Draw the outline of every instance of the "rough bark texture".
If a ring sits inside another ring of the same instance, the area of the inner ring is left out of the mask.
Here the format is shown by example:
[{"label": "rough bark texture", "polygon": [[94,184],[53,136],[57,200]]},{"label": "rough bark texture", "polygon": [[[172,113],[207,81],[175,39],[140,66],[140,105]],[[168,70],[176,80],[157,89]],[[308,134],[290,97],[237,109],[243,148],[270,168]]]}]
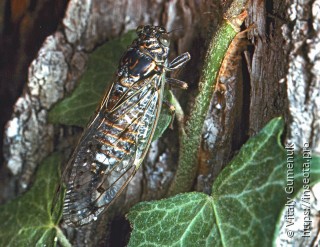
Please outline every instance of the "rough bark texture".
[{"label": "rough bark texture", "polygon": [[[59,0],[54,2],[50,0],[30,1],[20,0],[22,1],[7,0],[1,1],[0,8],[0,66],[0,150],[3,151],[3,140],[5,125],[10,118],[13,111],[13,106],[22,92],[26,84],[28,68],[46,37],[55,31],[64,14],[67,0]],[[0,177],[0,187],[4,187],[9,190],[2,190],[0,197],[0,201],[14,196],[13,189],[15,185],[16,178],[11,179],[11,172],[2,165],[4,160],[2,151],[0,154],[0,164],[1,168]],[[11,186],[5,186],[11,182]],[[4,145],[4,149],[9,146]]]},{"label": "rough bark texture", "polygon": [[320,90],[319,51],[320,19],[319,15],[320,11],[320,1],[292,1],[288,9],[288,13],[290,20],[290,24],[283,26],[283,31],[287,46],[289,50],[288,59],[288,71],[286,78],[288,89],[287,94],[289,102],[289,113],[291,117],[289,132],[289,141],[295,144],[297,149],[303,149],[303,144],[307,142],[311,144],[315,153],[320,153],[320,99],[319,88]]},{"label": "rough bark texture", "polygon": [[[197,90],[197,83],[207,43],[231,1],[206,1],[180,0],[166,1],[124,0],[120,1],[70,0],[59,28],[55,33],[47,37],[36,57],[29,67],[28,79],[22,95],[15,104],[13,115],[7,125],[5,135],[5,165],[1,169],[9,168],[13,176],[0,190],[4,200],[24,191],[32,181],[35,169],[42,159],[55,150],[64,151],[67,157],[75,146],[81,130],[52,125],[47,122],[47,113],[52,106],[73,90],[77,80],[85,70],[88,54],[96,47],[106,41],[142,24],[162,25],[168,29],[183,28],[173,34],[172,57],[189,50],[193,58],[180,77],[189,83],[189,92],[177,92],[186,112]],[[244,57],[238,56],[238,66],[233,65],[230,69],[226,93],[221,100],[215,94],[204,126],[199,156],[199,174],[194,188],[200,191],[209,192],[214,179],[242,145],[250,136],[254,135],[273,117],[283,115],[288,119],[290,137],[299,147],[303,142],[292,134],[298,131],[300,137],[306,127],[309,131],[306,138],[314,145],[314,151],[319,152],[319,111],[319,78],[320,71],[316,69],[317,56],[312,56],[312,49],[316,49],[319,25],[316,14],[320,3],[307,4],[310,9],[303,9],[302,17],[312,19],[315,23],[311,32],[304,30],[309,35],[299,38],[300,33],[292,23],[294,18],[290,17],[291,22],[286,27],[286,35],[282,36],[282,28],[287,16],[288,7],[282,0],[268,1],[258,0],[248,5],[248,15],[246,26],[255,23],[256,27],[248,32],[250,42],[248,49],[249,59],[245,62]],[[129,226],[124,224],[121,217],[116,219],[111,225],[111,234],[106,234],[113,216],[125,211],[136,202],[143,200],[159,199],[165,194],[172,178],[177,160],[178,140],[176,128],[168,131],[164,137],[152,144],[149,154],[143,167],[131,182],[126,192],[117,201],[109,214],[104,214],[99,221],[78,230],[67,229],[68,237],[75,246],[118,246],[125,243],[125,237],[120,234],[128,231]],[[290,91],[299,81],[306,99]],[[301,69],[300,77],[294,74],[297,61]],[[301,114],[309,114],[304,126],[300,120]],[[287,72],[289,51],[289,66],[295,66]],[[305,49],[311,50],[308,54],[304,53]],[[242,43],[238,49],[245,48]],[[288,84],[283,83],[286,77]],[[285,40],[288,45],[284,48]]]}]

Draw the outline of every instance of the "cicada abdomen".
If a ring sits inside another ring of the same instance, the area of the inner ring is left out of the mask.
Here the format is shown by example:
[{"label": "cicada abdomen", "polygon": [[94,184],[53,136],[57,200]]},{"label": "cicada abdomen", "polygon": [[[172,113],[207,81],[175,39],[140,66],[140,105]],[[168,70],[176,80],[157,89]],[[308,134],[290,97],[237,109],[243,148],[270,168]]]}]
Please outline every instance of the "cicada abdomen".
[{"label": "cicada abdomen", "polygon": [[[144,158],[151,142],[159,116],[162,104],[164,87],[166,81],[165,74],[166,70],[173,70],[182,66],[190,59],[189,53],[182,54],[168,64],[169,43],[168,34],[164,28],[160,27],[147,25],[137,27],[138,38],[134,40],[122,57],[113,83],[107,92],[95,116],[84,132],[79,143],[70,160],[63,176],[66,186],[66,193],[63,211],[64,218],[67,224],[75,226],[80,226],[95,220],[102,211],[107,208],[125,187],[136,172]],[[185,83],[171,78],[170,83],[174,82],[185,87]]]}]

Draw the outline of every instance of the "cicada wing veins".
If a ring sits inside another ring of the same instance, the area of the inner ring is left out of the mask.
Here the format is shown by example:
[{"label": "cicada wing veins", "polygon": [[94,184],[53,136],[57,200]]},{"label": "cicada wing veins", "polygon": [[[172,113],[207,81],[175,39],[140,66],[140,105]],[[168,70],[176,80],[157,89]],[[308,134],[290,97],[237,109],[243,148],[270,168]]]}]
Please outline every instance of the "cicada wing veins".
[{"label": "cicada wing veins", "polygon": [[88,223],[97,218],[114,200],[125,187],[138,169],[150,145],[161,106],[161,77],[155,75],[142,83],[142,87],[122,89],[121,93],[114,93],[119,89],[118,84],[114,84],[111,95],[118,97],[110,98],[97,114],[93,121],[86,130],[68,166],[70,170],[66,172],[65,177],[67,188],[63,212],[66,223],[75,226],[80,226]]},{"label": "cicada wing veins", "polygon": [[[65,202],[64,207],[64,213],[63,211],[65,222],[69,225],[76,226],[81,226],[97,219],[98,215],[102,213],[120,193],[135,173],[137,167],[130,165],[125,168],[119,169],[116,167],[105,173],[102,169],[100,164],[90,168],[85,168],[84,164],[76,164],[70,177],[67,187]],[[129,161],[131,164],[134,156],[133,155]]]}]

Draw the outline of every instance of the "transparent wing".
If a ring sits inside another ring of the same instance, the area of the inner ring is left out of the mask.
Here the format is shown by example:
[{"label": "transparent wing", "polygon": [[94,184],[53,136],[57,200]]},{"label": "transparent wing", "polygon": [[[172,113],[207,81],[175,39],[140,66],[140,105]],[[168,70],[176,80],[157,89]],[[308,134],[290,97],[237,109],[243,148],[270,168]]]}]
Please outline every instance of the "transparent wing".
[{"label": "transparent wing", "polygon": [[111,203],[125,187],[133,176],[140,165],[145,155],[151,141],[160,109],[161,95],[161,77],[156,75],[151,78],[140,81],[131,87],[124,87],[117,83],[113,84],[107,97],[103,102],[98,113],[85,131],[64,175],[66,183],[67,189],[63,212],[66,223],[77,226],[86,224],[95,219],[104,209],[108,207]]}]

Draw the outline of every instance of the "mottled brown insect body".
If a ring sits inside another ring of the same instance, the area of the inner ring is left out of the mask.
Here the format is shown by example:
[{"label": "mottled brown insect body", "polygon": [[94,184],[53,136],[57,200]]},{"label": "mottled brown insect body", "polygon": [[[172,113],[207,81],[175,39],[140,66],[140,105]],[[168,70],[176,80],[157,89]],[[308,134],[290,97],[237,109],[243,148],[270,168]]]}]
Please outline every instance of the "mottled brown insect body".
[{"label": "mottled brown insect body", "polygon": [[136,38],[121,59],[120,64],[114,82],[106,94],[95,117],[84,132],[63,176],[67,187],[63,214],[67,224],[75,226],[85,225],[95,219],[110,204],[125,187],[138,169],[145,156],[152,139],[161,109],[162,104],[166,70],[172,70],[180,67],[190,59],[190,55],[185,53],[175,59],[168,65],[167,60],[169,49],[168,35],[164,27],[142,26],[137,29],[138,38]]}]

